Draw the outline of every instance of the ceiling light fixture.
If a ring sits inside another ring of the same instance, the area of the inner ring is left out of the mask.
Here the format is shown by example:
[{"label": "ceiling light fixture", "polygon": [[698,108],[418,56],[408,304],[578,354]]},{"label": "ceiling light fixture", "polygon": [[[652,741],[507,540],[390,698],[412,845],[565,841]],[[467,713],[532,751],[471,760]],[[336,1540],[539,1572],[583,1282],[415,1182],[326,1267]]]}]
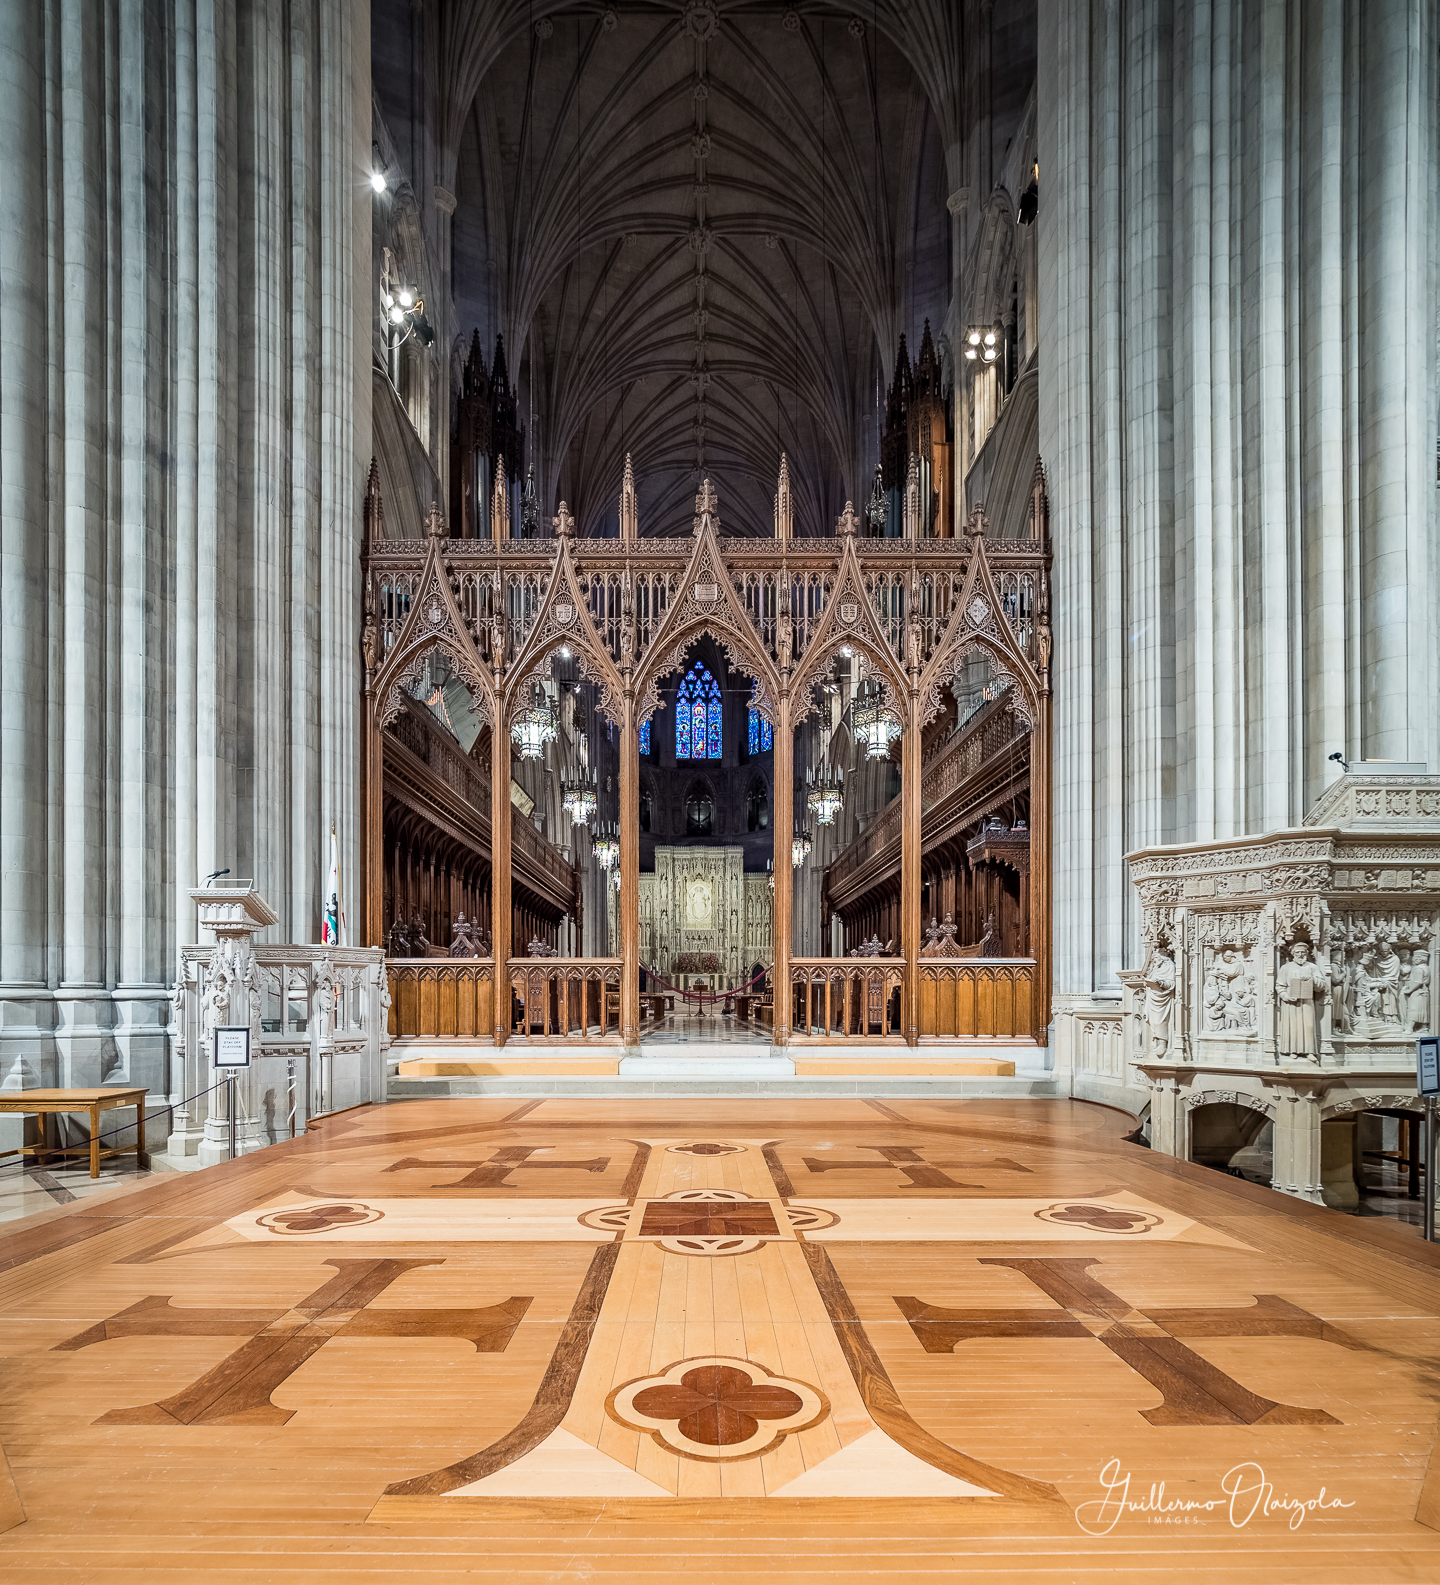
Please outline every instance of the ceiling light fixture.
[{"label": "ceiling light fixture", "polygon": [[864,744],[867,759],[876,760],[888,757],[890,739],[900,735],[902,729],[898,720],[884,704],[880,690],[872,684],[866,682],[857,695],[852,711],[852,730],[857,741]]},{"label": "ceiling light fixture", "polygon": [[792,841],[792,868],[797,868],[801,866],[812,850],[812,838],[808,829],[801,827],[796,832]]},{"label": "ceiling light fixture", "polygon": [[554,708],[542,689],[537,685],[532,703],[517,715],[512,725],[511,736],[524,760],[537,761],[542,758],[545,747],[557,738],[557,724]]},{"label": "ceiling light fixture", "polygon": [[806,807],[814,816],[818,826],[831,826],[843,805],[843,769],[825,763],[818,767],[812,767],[807,773]]}]

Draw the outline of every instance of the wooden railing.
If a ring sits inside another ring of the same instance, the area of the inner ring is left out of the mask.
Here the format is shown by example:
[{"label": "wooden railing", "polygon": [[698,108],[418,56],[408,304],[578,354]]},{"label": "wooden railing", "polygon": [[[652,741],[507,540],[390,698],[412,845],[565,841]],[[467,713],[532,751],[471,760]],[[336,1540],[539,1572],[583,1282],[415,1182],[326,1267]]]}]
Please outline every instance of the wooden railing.
[{"label": "wooden railing", "polygon": [[598,1039],[611,1043],[619,1040],[619,996],[622,962],[619,958],[555,958],[509,959],[508,972],[511,994],[511,1029],[516,1034],[542,1040]]},{"label": "wooden railing", "polygon": [[903,1038],[901,1019],[906,968],[904,960],[891,958],[849,959],[821,958],[792,958],[790,967],[794,1009],[794,1028],[798,1038],[815,1037],[830,1040],[870,1040],[892,1036]]},{"label": "wooden railing", "polygon": [[494,965],[491,959],[387,959],[386,963],[390,995],[389,1030],[392,1036],[403,1038],[456,1039],[494,1038]]},{"label": "wooden railing", "polygon": [[921,1038],[1035,1039],[1035,963],[1033,959],[981,959],[922,959],[919,964],[919,1027]]}]

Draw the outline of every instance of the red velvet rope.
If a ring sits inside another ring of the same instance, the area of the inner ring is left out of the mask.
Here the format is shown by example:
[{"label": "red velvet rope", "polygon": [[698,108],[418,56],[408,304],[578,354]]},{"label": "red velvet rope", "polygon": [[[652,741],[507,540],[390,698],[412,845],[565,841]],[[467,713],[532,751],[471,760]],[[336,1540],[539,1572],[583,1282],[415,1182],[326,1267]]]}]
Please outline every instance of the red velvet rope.
[{"label": "red velvet rope", "polygon": [[641,964],[646,974],[664,989],[688,1000],[703,1001],[717,1001],[724,1000],[743,993],[768,975],[771,970],[763,969],[750,980],[737,987],[714,993],[684,990],[671,984],[665,980],[650,966]]}]

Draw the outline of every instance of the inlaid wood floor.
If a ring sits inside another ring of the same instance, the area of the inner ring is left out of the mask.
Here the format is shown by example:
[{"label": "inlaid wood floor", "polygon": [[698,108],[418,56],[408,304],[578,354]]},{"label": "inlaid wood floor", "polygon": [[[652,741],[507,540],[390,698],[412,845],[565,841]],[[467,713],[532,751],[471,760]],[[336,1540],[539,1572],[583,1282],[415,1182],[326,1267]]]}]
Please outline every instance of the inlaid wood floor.
[{"label": "inlaid wood floor", "polygon": [[1440,1457],[1432,1461],[1440,1383],[1440,1255],[1403,1227],[1336,1214],[1124,1144],[1121,1113],[1064,1101],[492,1100],[413,1101],[337,1115],[315,1134],[207,1172],[160,1178],[7,1225],[0,1235],[0,1575],[8,1581],[491,1577],[498,1580],[930,1579],[1440,1581]]}]

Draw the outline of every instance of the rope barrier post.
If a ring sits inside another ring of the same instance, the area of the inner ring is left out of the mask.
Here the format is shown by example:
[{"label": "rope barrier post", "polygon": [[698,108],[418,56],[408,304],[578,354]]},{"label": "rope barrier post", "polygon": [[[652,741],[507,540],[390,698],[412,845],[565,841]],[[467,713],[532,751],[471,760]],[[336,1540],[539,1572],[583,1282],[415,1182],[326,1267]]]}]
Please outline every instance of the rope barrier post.
[{"label": "rope barrier post", "polygon": [[227,1087],[228,1159],[233,1162],[236,1158],[237,1133],[236,1128],[236,1097],[234,1072],[227,1075]]},{"label": "rope barrier post", "polygon": [[293,1139],[296,1135],[296,1076],[295,1059],[291,1056],[287,1061],[287,1092],[289,1137]]}]

